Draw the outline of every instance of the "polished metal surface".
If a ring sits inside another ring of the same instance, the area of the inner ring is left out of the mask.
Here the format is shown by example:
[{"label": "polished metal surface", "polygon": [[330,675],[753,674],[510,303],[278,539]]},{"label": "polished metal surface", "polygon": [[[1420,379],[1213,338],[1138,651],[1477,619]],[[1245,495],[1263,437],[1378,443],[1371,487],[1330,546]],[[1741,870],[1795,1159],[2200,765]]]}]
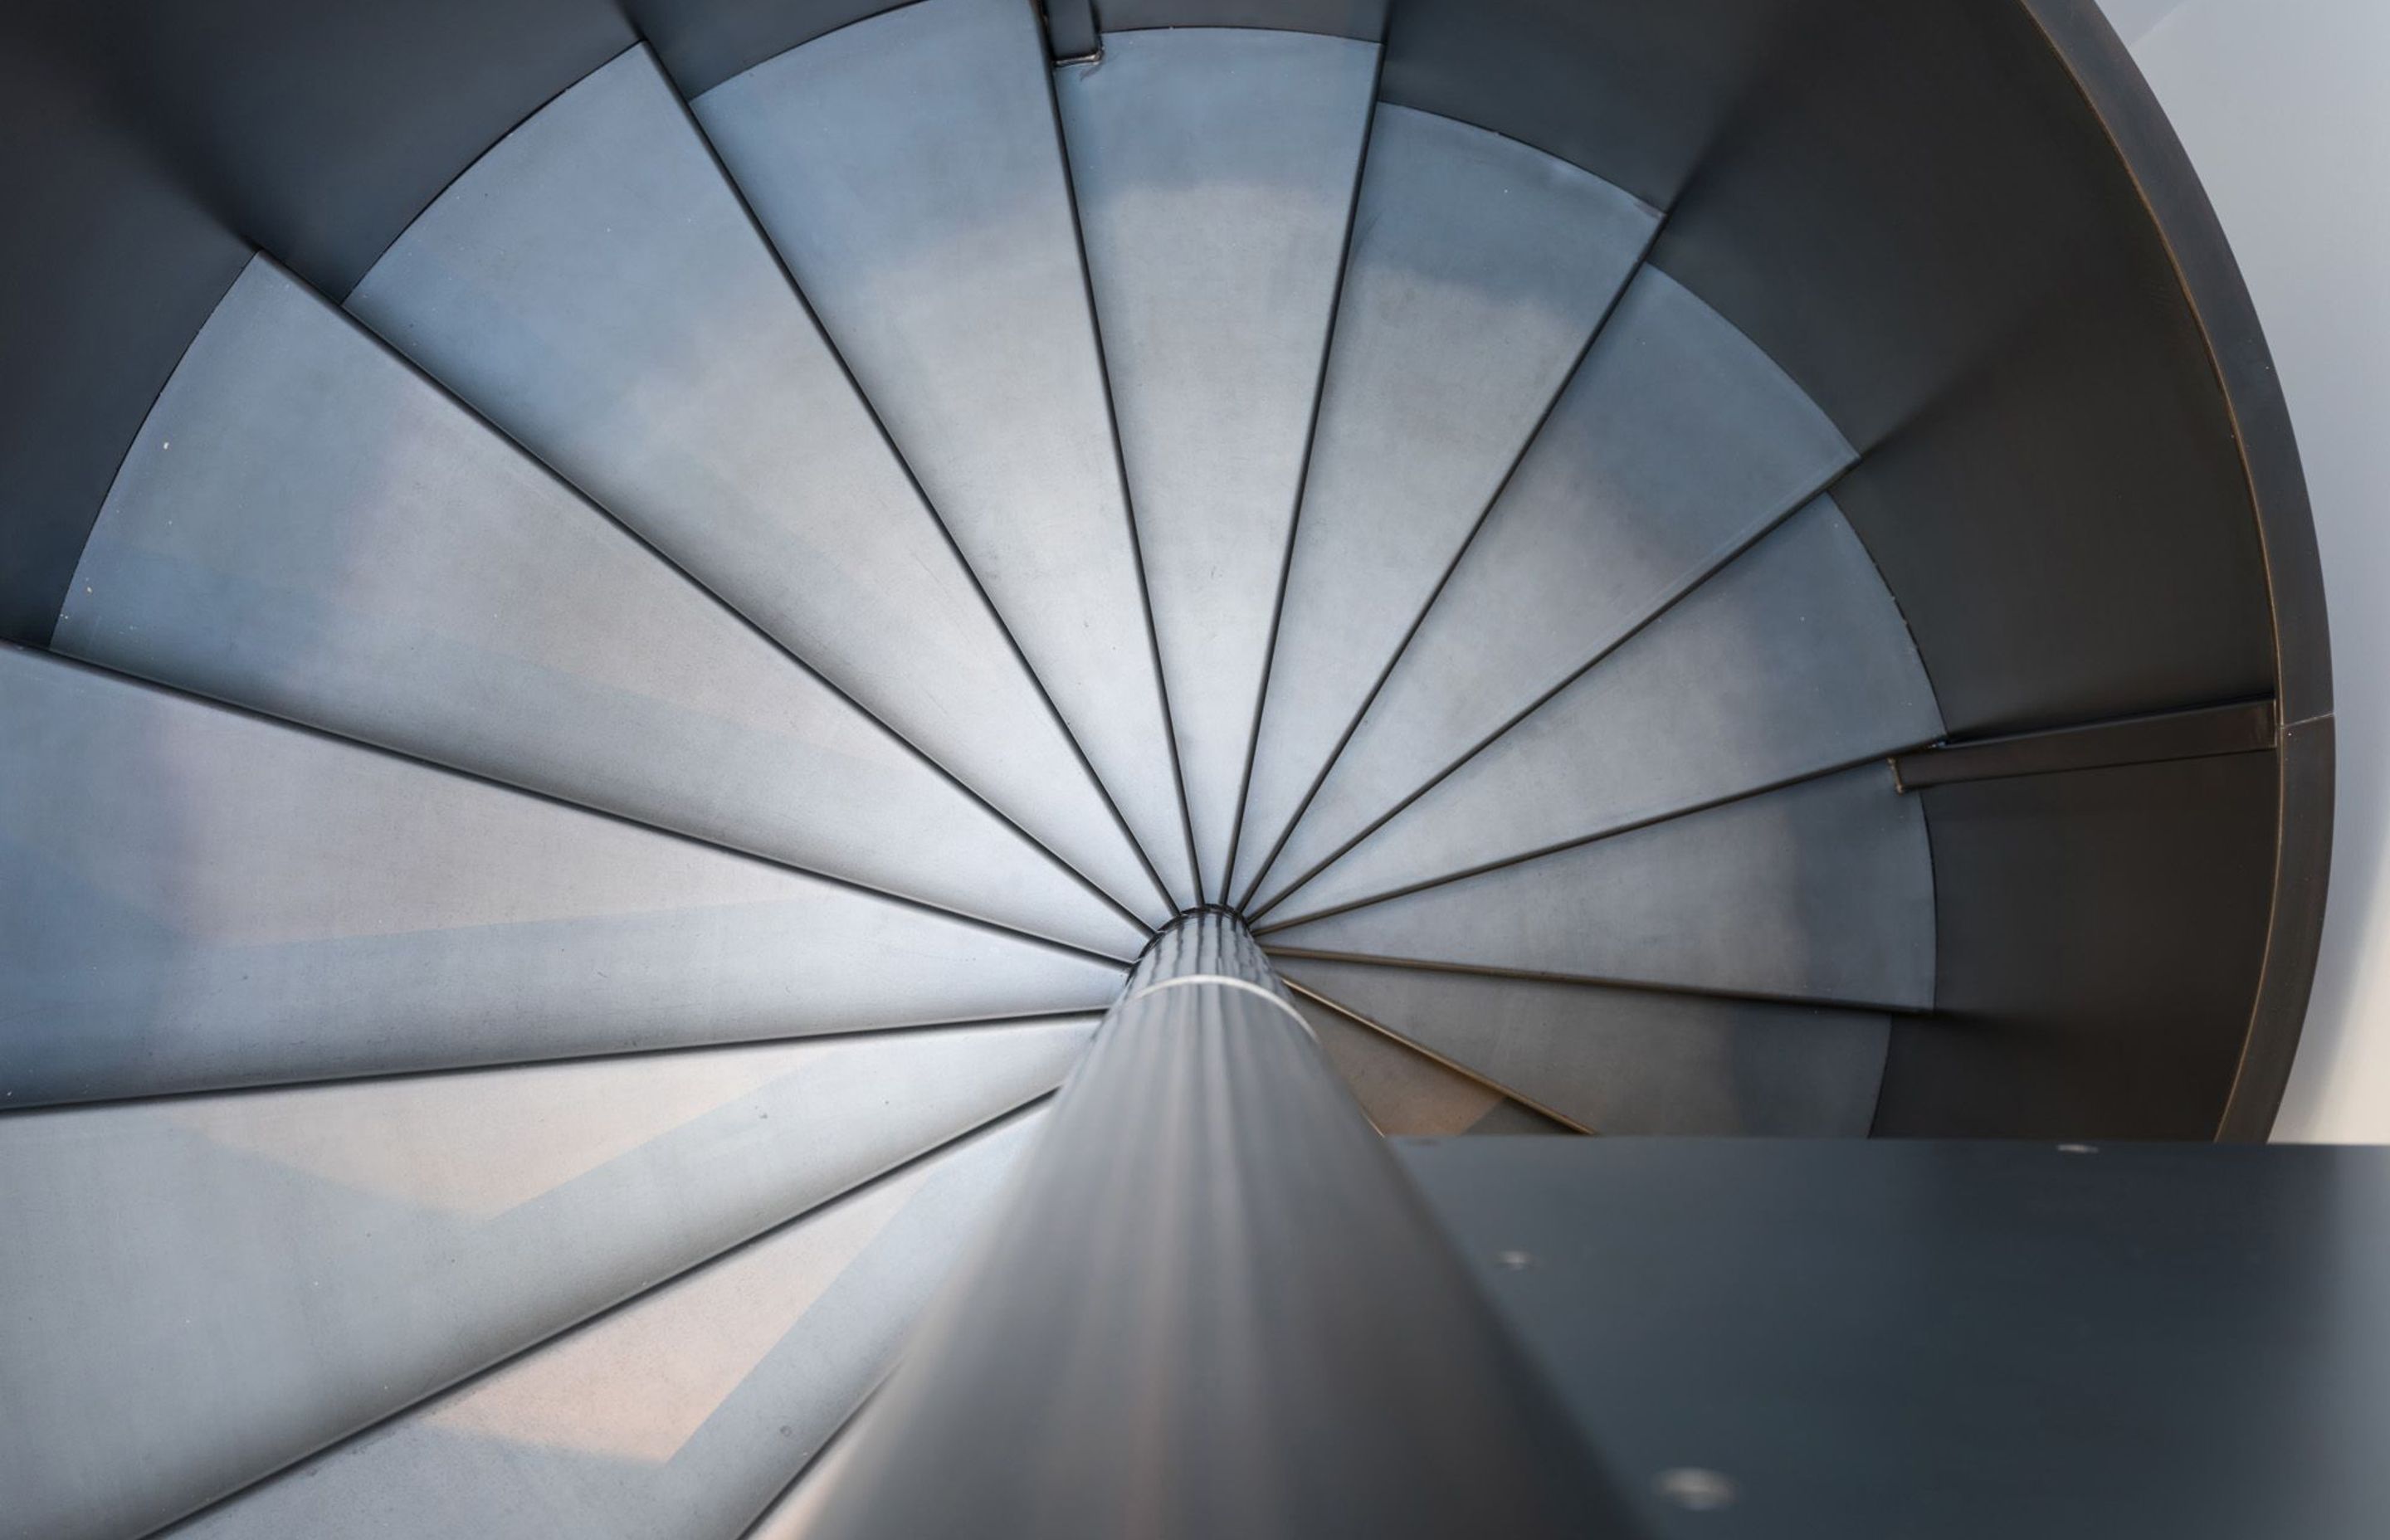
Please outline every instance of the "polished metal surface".
[{"label": "polished metal surface", "polygon": [[421,214],[346,300],[350,311],[877,717],[1152,924],[1170,911],[942,527],[926,507],[649,53],[638,47],[590,75],[503,139]]},{"label": "polished metal surface", "polygon": [[792,864],[1126,958],[1143,943],[1137,927],[882,729],[263,257],[245,273],[191,347],[128,456],[87,546],[55,645],[71,655]]},{"label": "polished metal surface", "polygon": [[[1942,735],[1933,695],[1901,616],[1867,554],[1830,499],[1820,498],[1776,530],[1495,742],[1407,803],[1270,914],[1279,923],[1587,840],[1625,827],[1934,740]],[[1386,810],[1326,803],[1317,802],[1282,859],[1281,870],[1298,874],[1324,864]]]},{"label": "polished metal surface", "polygon": [[1452,965],[1456,967],[1915,1010],[1933,1007],[1935,955],[1934,865],[1921,802],[1897,794],[1888,768],[1878,763],[1641,828],[1396,898],[1265,934],[1269,948]]},{"label": "polished metal surface", "polygon": [[1091,1033],[1085,1021],[1055,1021],[505,1069],[14,1114],[1,1120],[0,1349],[12,1396],[41,1410],[0,1441],[1,1534],[64,1540],[137,1534],[234,1490],[1052,1089],[1081,1056]]},{"label": "polished metal surface", "polygon": [[1339,809],[1386,808],[1502,731],[1816,494],[1853,459],[1851,448],[1799,388],[1740,333],[1665,275],[1647,266],[1632,282],[1320,788],[1317,804],[1329,818]]},{"label": "polished metal surface", "polygon": [[1883,1015],[1732,999],[1290,956],[1278,959],[1291,983],[1585,1129],[1606,1135],[1753,1135],[1866,1136],[1885,1067],[1889,1025]]},{"label": "polished metal surface", "polygon": [[1376,45],[1311,33],[1226,28],[1111,32],[1099,62],[1058,70],[1057,96],[1205,899],[1226,902],[1228,866],[1345,245],[1375,81]]},{"label": "polished metal surface", "polygon": [[0,649],[0,849],[19,878],[0,893],[0,1108],[1102,1007],[1117,990],[1118,967],[682,840],[20,649]]},{"label": "polished metal surface", "polygon": [[[2109,1187],[2075,1176],[2095,1146],[1914,1154],[1895,1165],[1610,1140],[1617,1163],[1464,1153],[1591,1141],[1450,1139],[1439,1234],[1381,1134],[2260,1133],[2281,1087],[2320,910],[2331,739],[2311,546],[2280,397],[2218,239],[2179,240],[2187,174],[2086,56],[2075,0],[1868,11],[1847,37],[1781,9],[1412,0],[1380,79],[1383,0],[636,0],[637,33],[604,0],[439,0],[421,34],[264,0],[232,19],[0,22],[0,105],[50,217],[0,255],[26,327],[0,451],[0,611],[62,655],[0,654],[0,1538],[720,1534],[2371,1534],[2382,1507],[2379,1310],[2378,1172],[2356,1162],[2200,1170],[2140,1150]],[[61,606],[60,588],[113,460],[153,400]]]},{"label": "polished metal surface", "polygon": [[1567,1134],[1574,1131],[1511,1100],[1499,1089],[1461,1072],[1342,1010],[1308,997],[1298,997],[1298,1006],[1323,1055],[1378,1132],[1388,1136],[1444,1136],[1479,1134],[1532,1132]]},{"label": "polished metal surface", "polygon": [[[1957,1540],[2297,1537],[2372,1540],[2390,1504],[2390,1150],[2282,1146],[1609,1139],[1445,1141],[1396,1145],[1397,1155],[1503,1315],[1569,1402],[1584,1437],[1609,1455],[1649,1534],[1666,1540],[1928,1534]],[[1663,1473],[1690,1467],[1725,1476],[1732,1506],[1691,1510]]]},{"label": "polished metal surface", "polygon": [[1517,142],[1433,114],[1381,104],[1377,109],[1291,564],[1232,892],[1245,896],[1550,404],[1649,240],[1658,216],[1615,186]]},{"label": "polished metal surface", "polygon": [[1137,960],[1119,992],[1120,1001],[1134,998],[1167,981],[1190,977],[1236,980],[1286,996],[1266,956],[1243,924],[1231,915],[1213,909],[1191,914],[1160,933]]},{"label": "polished metal surface", "polygon": [[338,1536],[341,1540],[448,1540],[469,1534],[555,1540],[702,1535],[732,1540],[832,1435],[893,1365],[918,1315],[984,1219],[1044,1113],[1030,1110],[902,1169],[236,1498],[177,1534],[217,1540]]},{"label": "polished metal surface", "polygon": [[944,1293],[886,1392],[869,1407],[809,1517],[814,1536],[1039,1535],[1601,1534],[1622,1533],[1618,1505],[1583,1448],[1554,1425],[1547,1393],[1493,1327],[1459,1263],[1425,1234],[1417,1200],[1290,1006],[1249,984],[1180,973],[1148,985],[1109,1014],[986,1239]]},{"label": "polished metal surface", "polygon": [[805,294],[1181,907],[1197,900],[1149,623],[1052,100],[1051,67],[1030,0],[920,0],[793,49],[704,93],[694,109]]}]

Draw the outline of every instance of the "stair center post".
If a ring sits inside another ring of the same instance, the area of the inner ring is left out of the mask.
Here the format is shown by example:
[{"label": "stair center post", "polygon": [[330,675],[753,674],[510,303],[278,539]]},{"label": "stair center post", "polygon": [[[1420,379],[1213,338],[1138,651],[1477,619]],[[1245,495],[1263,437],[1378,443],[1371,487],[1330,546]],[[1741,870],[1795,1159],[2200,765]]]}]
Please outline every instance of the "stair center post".
[{"label": "stair center post", "polygon": [[1635,1534],[1625,1508],[1548,1391],[1510,1341],[1379,1136],[1326,1061],[1260,948],[1235,916],[1205,910],[1163,930],[1136,966],[990,1231],[950,1284],[888,1390],[867,1410],[835,1465],[809,1534],[894,1539],[962,1534],[1064,1540],[1120,1537]]}]

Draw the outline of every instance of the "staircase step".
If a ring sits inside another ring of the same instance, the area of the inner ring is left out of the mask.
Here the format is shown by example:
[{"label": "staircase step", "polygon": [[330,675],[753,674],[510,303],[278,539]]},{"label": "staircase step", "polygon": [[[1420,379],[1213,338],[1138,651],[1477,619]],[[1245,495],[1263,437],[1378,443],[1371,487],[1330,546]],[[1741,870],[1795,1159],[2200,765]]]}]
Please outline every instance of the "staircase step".
[{"label": "staircase step", "polygon": [[1463,1132],[1471,1136],[1567,1136],[1583,1132],[1515,1099],[1505,1097]]},{"label": "staircase step", "polygon": [[70,655],[656,825],[1115,956],[1134,956],[1142,930],[892,736],[278,268],[260,257],[236,284],[175,370],[102,508],[54,643]]},{"label": "staircase step", "polygon": [[1510,139],[1433,114],[1382,103],[1377,108],[1289,571],[1232,889],[1249,896],[1266,863],[1561,387],[1655,229],[1658,214],[1603,180]]},{"label": "staircase step", "polygon": [[1099,62],[1060,68],[1055,84],[1204,895],[1223,900],[1241,796],[1375,83],[1376,45],[1311,33],[1223,27],[1110,32]]},{"label": "staircase step", "polygon": [[0,1478],[15,1533],[67,1540],[141,1533],[238,1489],[1054,1089],[1086,1048],[1093,1024],[1078,1020],[727,1048],[11,1114],[0,1120],[0,1350],[18,1403],[40,1409],[0,1443]]},{"label": "staircase step", "polygon": [[15,726],[0,742],[0,844],[16,877],[0,898],[0,1108],[1100,1008],[1119,987],[1119,967],[709,847],[24,650],[0,649],[0,715]]},{"label": "staircase step", "polygon": [[855,1448],[854,1432],[865,1423],[878,1401],[868,1403],[838,1431],[830,1444],[799,1469],[783,1492],[739,1540],[800,1540],[815,1534],[826,1496],[835,1486]]},{"label": "staircase step", "polygon": [[1646,267],[1632,283],[1324,781],[1317,799],[1328,807],[1387,807],[1494,738],[1814,495],[1854,459],[1852,449],[1801,390],[1738,330],[1663,272]]},{"label": "staircase step", "polygon": [[559,1540],[735,1534],[777,1496],[791,1465],[818,1452],[893,1366],[909,1330],[958,1253],[985,1220],[1043,1113],[1032,1110],[907,1166],[217,1508],[178,1533],[194,1538],[338,1536],[342,1540],[443,1540],[469,1534]]},{"label": "staircase step", "polygon": [[640,46],[590,75],[501,140],[416,220],[346,300],[348,310],[912,744],[979,792],[1150,924],[1171,911],[942,527],[925,504],[650,54]]},{"label": "staircase step", "polygon": [[1279,869],[1290,876],[1318,870],[1268,911],[1279,924],[1513,861],[1939,738],[1942,729],[1933,693],[1901,615],[1864,548],[1830,498],[1817,499],[1490,745],[1395,810],[1321,798],[1291,840]]},{"label": "staircase step", "polygon": [[1052,99],[1051,69],[1034,11],[1025,0],[918,0],[788,51],[703,94],[694,105],[700,121],[1138,840],[1179,907],[1195,902],[1195,887],[1137,558]]},{"label": "staircase step", "polygon": [[1889,1020],[1878,1014],[1330,960],[1279,958],[1288,983],[1585,1128],[1611,1135],[1752,1135],[1864,1136],[1873,1117],[1889,1041]]},{"label": "staircase step", "polygon": [[1297,1004],[1327,1058],[1379,1132],[1388,1136],[1446,1136],[1482,1133],[1571,1133],[1575,1131],[1510,1098],[1502,1092],[1315,997],[1300,996]]},{"label": "staircase step", "polygon": [[1889,767],[1877,763],[1625,832],[1362,907],[1265,932],[1265,945],[1280,950],[1905,1010],[1929,1010],[1934,1002],[1935,926],[1933,861],[1921,799],[1897,794]]}]

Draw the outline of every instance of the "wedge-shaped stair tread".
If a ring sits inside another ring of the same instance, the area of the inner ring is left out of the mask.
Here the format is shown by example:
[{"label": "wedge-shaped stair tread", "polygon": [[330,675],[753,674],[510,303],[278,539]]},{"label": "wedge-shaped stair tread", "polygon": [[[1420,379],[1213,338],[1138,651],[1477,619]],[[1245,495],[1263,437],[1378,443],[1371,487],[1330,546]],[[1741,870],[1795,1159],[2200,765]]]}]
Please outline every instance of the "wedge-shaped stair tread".
[{"label": "wedge-shaped stair tread", "polygon": [[1932,862],[1921,800],[1896,793],[1889,767],[1872,764],[1266,934],[1267,947],[1888,1008],[1928,1009],[1933,1004],[1935,937]]},{"label": "wedge-shaped stair tread", "polygon": [[1369,1022],[1594,1132],[1626,1135],[1865,1136],[1874,1114],[1889,1037],[1889,1019],[1870,1013],[1312,959],[1279,959],[1289,984],[1315,993]]},{"label": "wedge-shaped stair tread", "polygon": [[1099,62],[1059,70],[1056,88],[1201,878],[1209,898],[1222,897],[1340,270],[1375,79],[1376,45],[1312,33],[1223,28],[1114,32]]},{"label": "wedge-shaped stair tread", "polygon": [[250,1482],[1054,1088],[1085,1049],[1093,1023],[1071,1020],[742,1047],[16,1114],[0,1123],[0,1360],[9,1364],[11,1393],[41,1412],[0,1446],[0,1489],[9,1493],[8,1532],[59,1539],[137,1533]]},{"label": "wedge-shaped stair tread", "polygon": [[495,778],[1111,954],[1134,955],[1142,931],[1054,860],[323,302],[262,258],[251,264],[194,340],[119,473],[84,553],[54,645],[67,653]]},{"label": "wedge-shaped stair tread", "polygon": [[1383,104],[1376,113],[1299,519],[1237,864],[1236,894],[1246,892],[1554,398],[1647,242],[1658,215],[1620,189],[1561,160],[1469,124]]},{"label": "wedge-shaped stair tread", "polygon": [[1646,267],[1632,283],[1319,790],[1320,816],[1388,807],[1493,737],[1814,495],[1853,458],[1848,445],[1810,399],[1743,335],[1664,273]]},{"label": "wedge-shaped stair tread", "polygon": [[1866,551],[1829,498],[1818,498],[1493,743],[1410,802],[1328,866],[1328,859],[1385,810],[1316,803],[1280,861],[1281,872],[1326,868],[1269,914],[1277,924],[1428,884],[1933,740],[1942,735],[1938,711],[1905,622]]},{"label": "wedge-shaped stair tread", "polygon": [[694,104],[700,120],[1143,846],[1181,905],[1193,903],[1194,887],[1145,607],[1052,100],[1051,68],[1028,0],[919,0],[788,51],[707,92]]},{"label": "wedge-shaped stair tread", "polygon": [[596,71],[516,129],[421,214],[349,296],[347,308],[869,711],[1152,923],[1168,918],[1160,894],[942,528],[928,509],[649,52],[641,46]]},{"label": "wedge-shaped stair tread", "polygon": [[0,652],[0,824],[13,880],[0,901],[0,1107],[1102,1007],[1118,987],[1120,969],[1084,956],[24,650]]},{"label": "wedge-shaped stair tread", "polygon": [[892,1174],[253,1490],[178,1533],[196,1537],[339,1536],[341,1540],[443,1540],[479,1534],[531,1540],[641,1540],[657,1535],[735,1536],[778,1495],[791,1469],[822,1447],[893,1365],[906,1334],[958,1251],[983,1223],[1042,1112],[1025,1113]]},{"label": "wedge-shaped stair tread", "polygon": [[1298,996],[1298,1007],[1330,1061],[1374,1126],[1387,1136],[1440,1136],[1484,1133],[1571,1133],[1575,1131],[1405,1043],[1314,998]]}]

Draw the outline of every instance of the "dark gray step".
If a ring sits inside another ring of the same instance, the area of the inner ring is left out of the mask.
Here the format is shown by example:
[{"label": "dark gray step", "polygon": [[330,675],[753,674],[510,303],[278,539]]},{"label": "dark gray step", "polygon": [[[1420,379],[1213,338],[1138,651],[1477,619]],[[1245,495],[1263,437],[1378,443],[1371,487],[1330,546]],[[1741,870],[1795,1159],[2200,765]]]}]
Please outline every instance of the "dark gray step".
[{"label": "dark gray step", "polygon": [[1315,804],[1331,821],[1342,809],[1388,806],[1501,732],[1802,505],[1851,462],[1854,453],[1809,399],[1744,336],[1664,274],[1645,267],[1625,294],[1327,776]]},{"label": "dark gray step", "polygon": [[1656,225],[1657,214],[1609,183],[1523,145],[1446,118],[1382,103],[1376,111],[1290,568],[1232,888],[1247,895],[1266,860],[1560,390]]},{"label": "dark gray step", "polygon": [[1895,1009],[1925,1010],[1934,1005],[1935,924],[1933,863],[1921,801],[1896,793],[1889,767],[1876,763],[1265,934],[1271,948]]},{"label": "dark gray step", "polygon": [[1478,1134],[1570,1134],[1575,1130],[1506,1096],[1502,1090],[1453,1068],[1416,1047],[1315,996],[1298,995],[1298,1005],[1326,1057],[1377,1130],[1387,1136],[1446,1136]]},{"label": "dark gray step", "polygon": [[1869,1131],[1883,1073],[1890,1025],[1883,1015],[1481,975],[1291,957],[1279,960],[1289,985],[1315,993],[1373,1026],[1592,1132],[1621,1135],[1756,1135],[1864,1136]]},{"label": "dark gray step", "polygon": [[1321,797],[1279,860],[1284,883],[1317,870],[1268,912],[1280,923],[1531,855],[1940,738],[1940,714],[1904,622],[1864,547],[1829,499],[1821,498],[1779,527],[1508,732],[1393,813],[1381,801]]}]

